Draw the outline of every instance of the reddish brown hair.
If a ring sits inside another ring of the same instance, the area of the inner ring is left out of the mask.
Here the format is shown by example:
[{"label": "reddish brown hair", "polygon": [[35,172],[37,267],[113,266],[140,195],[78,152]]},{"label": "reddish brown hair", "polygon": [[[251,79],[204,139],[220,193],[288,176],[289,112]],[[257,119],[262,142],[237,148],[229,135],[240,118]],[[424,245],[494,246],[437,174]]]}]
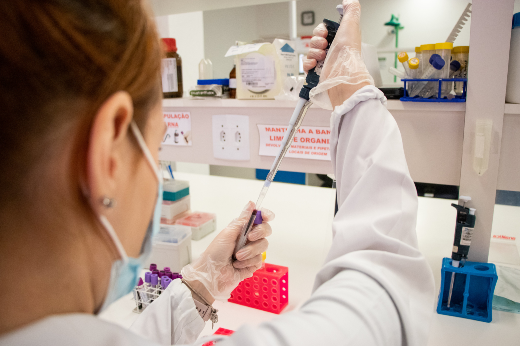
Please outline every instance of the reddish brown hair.
[{"label": "reddish brown hair", "polygon": [[22,183],[37,161],[45,160],[49,155],[47,146],[68,123],[80,121],[88,125],[99,107],[110,95],[121,90],[127,91],[132,97],[134,106],[134,118],[142,130],[146,121],[147,115],[160,99],[160,67],[161,49],[154,22],[140,0],[15,0],[17,1],[0,1],[0,206],[18,194]]}]

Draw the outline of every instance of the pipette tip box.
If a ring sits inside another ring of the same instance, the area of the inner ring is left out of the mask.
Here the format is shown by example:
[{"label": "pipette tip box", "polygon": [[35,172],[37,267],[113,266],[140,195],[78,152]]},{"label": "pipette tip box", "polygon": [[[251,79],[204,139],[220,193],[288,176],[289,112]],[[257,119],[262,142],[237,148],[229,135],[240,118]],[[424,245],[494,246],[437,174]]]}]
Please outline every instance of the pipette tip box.
[{"label": "pipette tip box", "polygon": [[[483,263],[466,261],[464,267],[457,268],[452,266],[452,260],[444,257],[441,272],[441,283],[437,308],[437,313],[452,316],[465,318],[490,323],[492,320],[492,305],[494,289],[498,278],[495,265],[491,263]],[[452,273],[455,273],[454,283],[453,287],[450,307],[447,306]]]},{"label": "pipette tip box", "polygon": [[190,210],[191,206],[191,199],[189,195],[175,201],[163,200],[161,208],[161,223],[170,225],[174,224],[179,219],[188,215],[188,211]]},{"label": "pipette tip box", "polygon": [[163,186],[163,200],[168,201],[177,201],[189,195],[189,181],[174,180],[170,180],[165,182]]},{"label": "pipette tip box", "polygon": [[179,225],[161,225],[159,233],[152,239],[152,251],[150,257],[150,261],[156,264],[160,267],[170,267],[173,272],[180,272],[183,267],[191,262],[192,257],[191,244],[191,228]]},{"label": "pipette tip box", "polygon": [[184,217],[179,219],[174,223],[177,225],[181,225],[191,227],[192,237],[193,240],[199,240],[203,238],[207,235],[212,232],[216,229],[216,215],[211,213],[199,212],[194,212]]},{"label": "pipette tip box", "polygon": [[278,314],[288,305],[289,296],[288,285],[288,267],[265,263],[265,267],[256,271],[251,278],[243,280],[235,289],[228,300],[230,302],[265,311]]}]

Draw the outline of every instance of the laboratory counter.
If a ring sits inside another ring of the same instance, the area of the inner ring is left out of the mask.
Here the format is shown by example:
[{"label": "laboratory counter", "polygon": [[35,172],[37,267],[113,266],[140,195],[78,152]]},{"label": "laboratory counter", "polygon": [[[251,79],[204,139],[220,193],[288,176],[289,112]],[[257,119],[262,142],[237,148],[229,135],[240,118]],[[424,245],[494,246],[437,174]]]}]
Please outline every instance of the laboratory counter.
[{"label": "laboratory counter", "polygon": [[[268,239],[270,244],[265,262],[289,267],[289,304],[282,312],[287,312],[298,308],[311,294],[315,276],[321,267],[331,244],[332,235],[331,230],[335,199],[335,190],[325,188],[279,183],[273,183],[263,204],[265,208],[271,209],[277,216],[271,223],[274,232]],[[174,178],[189,181],[192,207],[192,211],[211,212],[217,214],[217,231],[198,241],[192,241],[192,249],[193,259],[197,258],[206,248],[219,231],[237,216],[249,200],[255,200],[262,187],[263,181],[249,180],[184,173],[176,173]],[[441,315],[434,313],[428,342],[428,346],[447,345],[491,345],[499,343],[503,345],[518,345],[520,341],[520,315],[493,310],[493,322],[487,323]],[[449,257],[451,253],[456,212],[450,205],[455,201],[429,198],[419,198],[417,231],[420,250],[425,256],[433,271],[437,292],[440,285],[441,262],[443,257]],[[256,325],[277,317],[277,315],[228,302],[216,301],[214,305],[219,311],[219,322],[212,331],[211,323],[207,323],[201,336],[210,335],[219,327],[236,330],[245,324]],[[128,328],[138,315],[132,312],[135,305],[130,294],[115,302],[101,314],[100,318],[117,323]]]}]

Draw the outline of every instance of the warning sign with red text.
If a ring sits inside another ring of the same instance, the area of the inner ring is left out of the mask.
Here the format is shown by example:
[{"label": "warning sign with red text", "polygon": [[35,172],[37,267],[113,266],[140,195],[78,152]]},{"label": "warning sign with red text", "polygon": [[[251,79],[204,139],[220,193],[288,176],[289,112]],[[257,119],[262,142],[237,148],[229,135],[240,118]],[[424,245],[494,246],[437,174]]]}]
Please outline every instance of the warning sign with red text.
[{"label": "warning sign with red text", "polygon": [[190,146],[192,145],[191,136],[191,117],[190,112],[163,112],[163,119],[167,126],[167,131],[163,138],[162,145]]},{"label": "warning sign with red text", "polygon": [[[330,134],[331,132],[329,127],[301,126],[290,148],[285,157],[306,159],[325,160],[331,160],[330,155]],[[287,126],[271,125],[258,125],[260,137],[260,144],[259,155],[264,156],[276,156],[279,150],[284,137],[287,130]]]}]

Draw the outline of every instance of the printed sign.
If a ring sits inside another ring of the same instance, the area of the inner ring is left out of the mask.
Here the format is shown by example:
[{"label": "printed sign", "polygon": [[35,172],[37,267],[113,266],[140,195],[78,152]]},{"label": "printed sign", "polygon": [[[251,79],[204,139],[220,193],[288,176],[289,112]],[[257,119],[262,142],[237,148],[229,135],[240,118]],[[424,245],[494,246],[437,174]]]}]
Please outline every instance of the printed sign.
[{"label": "printed sign", "polygon": [[191,117],[190,112],[163,112],[163,118],[168,128],[166,133],[164,136],[162,144],[164,145],[187,146],[192,146],[191,135]]},{"label": "printed sign", "polygon": [[[329,127],[306,126],[301,126],[298,132],[295,136],[294,140],[285,157],[306,159],[323,160],[331,160],[330,155],[330,134],[331,132]],[[287,130],[287,126],[271,125],[258,125],[260,137],[260,144],[259,155],[264,156],[275,156],[277,155],[283,139]]]}]

